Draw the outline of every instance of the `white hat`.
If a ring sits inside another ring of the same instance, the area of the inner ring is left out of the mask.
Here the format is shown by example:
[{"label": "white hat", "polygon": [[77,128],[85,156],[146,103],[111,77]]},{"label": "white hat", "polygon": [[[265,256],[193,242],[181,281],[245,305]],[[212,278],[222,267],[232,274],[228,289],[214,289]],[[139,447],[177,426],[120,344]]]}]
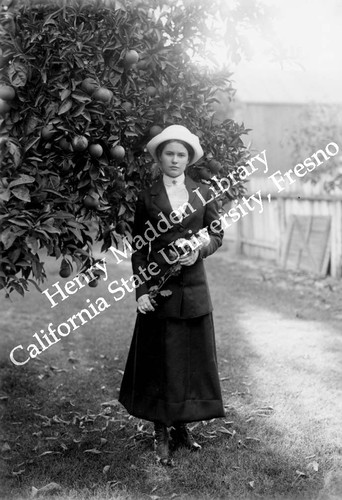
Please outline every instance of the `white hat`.
[{"label": "white hat", "polygon": [[190,165],[198,161],[202,157],[204,153],[199,141],[198,137],[190,132],[187,128],[181,125],[171,125],[158,134],[149,141],[146,146],[147,149],[154,159],[155,161],[159,161],[156,155],[156,150],[158,146],[162,143],[166,141],[175,140],[184,142],[188,144],[194,151],[194,155],[192,159],[189,163]]}]

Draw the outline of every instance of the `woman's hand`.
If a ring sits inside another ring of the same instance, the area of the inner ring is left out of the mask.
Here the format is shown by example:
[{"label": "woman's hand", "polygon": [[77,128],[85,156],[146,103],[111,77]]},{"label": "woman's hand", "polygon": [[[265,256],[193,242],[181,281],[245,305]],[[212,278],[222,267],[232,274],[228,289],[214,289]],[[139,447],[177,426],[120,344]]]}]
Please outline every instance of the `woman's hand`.
[{"label": "woman's hand", "polygon": [[155,310],[151,302],[148,294],[145,294],[138,298],[137,305],[138,311],[142,313],[142,314],[146,314],[146,312],[154,311]]},{"label": "woman's hand", "polygon": [[181,265],[190,266],[194,264],[197,260],[199,255],[199,250],[195,250],[185,255],[182,255],[179,259],[179,261]]}]

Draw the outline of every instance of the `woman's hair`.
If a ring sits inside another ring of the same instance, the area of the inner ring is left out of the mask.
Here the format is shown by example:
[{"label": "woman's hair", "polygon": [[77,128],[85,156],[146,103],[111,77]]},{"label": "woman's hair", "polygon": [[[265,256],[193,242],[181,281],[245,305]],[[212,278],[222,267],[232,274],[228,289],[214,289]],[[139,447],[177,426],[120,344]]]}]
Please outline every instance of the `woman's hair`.
[{"label": "woman's hair", "polygon": [[186,142],[176,139],[170,139],[159,144],[156,149],[156,155],[159,160],[160,158],[163,150],[167,145],[168,144],[173,142],[177,142],[181,144],[185,147],[188,152],[189,158],[189,162],[191,162],[195,154],[193,148]]}]

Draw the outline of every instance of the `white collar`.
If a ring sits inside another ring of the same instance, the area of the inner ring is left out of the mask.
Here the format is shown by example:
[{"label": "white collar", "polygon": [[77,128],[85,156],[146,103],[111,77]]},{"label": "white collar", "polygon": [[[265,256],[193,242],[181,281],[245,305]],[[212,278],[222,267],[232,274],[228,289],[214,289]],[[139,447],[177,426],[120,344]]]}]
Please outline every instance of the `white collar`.
[{"label": "white collar", "polygon": [[179,186],[184,184],[185,180],[185,175],[184,173],[175,178],[165,175],[167,174],[163,174],[163,181],[164,185],[169,187],[170,186],[175,185]]}]

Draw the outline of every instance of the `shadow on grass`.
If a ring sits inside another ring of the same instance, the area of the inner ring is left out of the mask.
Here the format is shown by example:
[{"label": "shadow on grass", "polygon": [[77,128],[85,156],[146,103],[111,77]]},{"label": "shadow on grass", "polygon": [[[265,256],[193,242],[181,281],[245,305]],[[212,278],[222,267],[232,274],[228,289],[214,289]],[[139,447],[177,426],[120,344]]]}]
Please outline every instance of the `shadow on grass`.
[{"label": "shadow on grass", "polygon": [[[255,385],[253,368],[263,362],[261,355],[251,344],[246,331],[239,324],[241,311],[252,303],[258,305],[276,304],[285,297],[276,297],[272,290],[263,290],[259,280],[245,274],[245,269],[216,255],[207,264],[215,310],[219,369],[226,408],[226,419],[196,424],[193,431],[204,449],[200,454],[192,454],[184,450],[175,452],[176,468],[162,468],[154,463],[152,447],[152,425],[130,417],[116,401],[117,393],[133,329],[133,300],[120,302],[120,307],[84,326],[77,336],[65,339],[44,355],[44,359],[32,361],[19,369],[6,360],[0,366],[4,395],[9,397],[1,401],[3,440],[6,445],[2,469],[7,483],[2,498],[29,497],[31,486],[40,487],[52,481],[60,484],[65,492],[64,498],[74,498],[68,491],[79,491],[79,498],[114,498],[119,492],[133,499],[157,497],[192,499],[248,499],[252,498],[277,499],[315,499],[322,484],[322,473],[303,469],[303,452],[288,438],[288,428],[275,418],[272,400],[262,400]],[[70,304],[64,304],[57,314],[68,317]],[[105,293],[104,288],[86,291],[95,297]],[[72,307],[78,308],[85,299],[80,295]]]}]

